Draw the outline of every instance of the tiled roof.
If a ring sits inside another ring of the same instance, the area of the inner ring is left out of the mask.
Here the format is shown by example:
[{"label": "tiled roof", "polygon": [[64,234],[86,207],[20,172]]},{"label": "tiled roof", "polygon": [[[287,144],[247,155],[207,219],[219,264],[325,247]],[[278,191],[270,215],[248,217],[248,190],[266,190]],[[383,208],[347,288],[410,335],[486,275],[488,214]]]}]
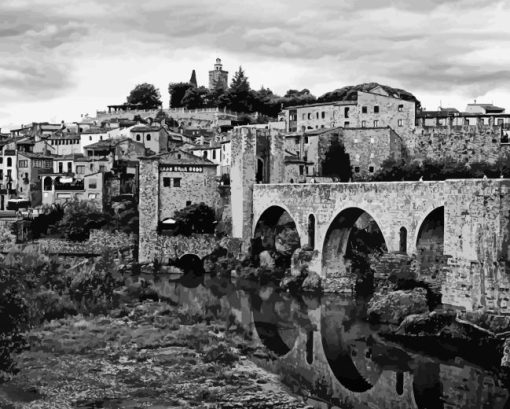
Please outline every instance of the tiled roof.
[{"label": "tiled roof", "polygon": [[159,126],[151,126],[143,125],[139,125],[134,127],[131,129],[131,132],[151,132],[158,131],[162,128]]},{"label": "tiled roof", "polygon": [[160,164],[167,165],[190,165],[213,166],[218,166],[212,162],[208,160],[194,155],[181,149],[177,149],[166,153],[160,154],[147,157],[141,157],[140,160],[157,160]]}]

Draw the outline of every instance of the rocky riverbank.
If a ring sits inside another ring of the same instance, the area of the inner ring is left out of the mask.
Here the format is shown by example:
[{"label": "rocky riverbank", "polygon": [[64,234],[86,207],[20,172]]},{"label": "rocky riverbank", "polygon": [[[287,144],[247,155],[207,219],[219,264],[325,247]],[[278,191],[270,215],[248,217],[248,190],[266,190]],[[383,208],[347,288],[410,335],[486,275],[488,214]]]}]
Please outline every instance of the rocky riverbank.
[{"label": "rocky riverbank", "polygon": [[247,341],[237,330],[218,323],[197,322],[197,319],[181,308],[163,303],[146,302],[128,305],[104,315],[89,317],[78,316],[50,321],[28,333],[30,348],[16,357],[18,371],[9,382],[0,386],[0,407],[7,409],[30,408],[220,408],[307,408],[306,404],[299,398],[290,394],[275,376],[256,366],[248,357],[268,355],[263,349]]}]

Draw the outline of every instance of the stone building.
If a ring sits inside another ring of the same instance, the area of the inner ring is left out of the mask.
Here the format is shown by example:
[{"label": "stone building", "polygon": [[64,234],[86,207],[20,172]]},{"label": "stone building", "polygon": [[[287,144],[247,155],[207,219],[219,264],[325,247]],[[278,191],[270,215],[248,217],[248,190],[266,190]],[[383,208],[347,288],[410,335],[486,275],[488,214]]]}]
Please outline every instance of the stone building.
[{"label": "stone building", "polygon": [[383,161],[390,158],[398,159],[407,153],[403,142],[399,135],[389,127],[379,128],[347,128],[339,127],[330,129],[320,129],[301,133],[285,134],[285,149],[287,153],[285,181],[290,182],[306,181],[306,177],[323,177],[321,166],[332,139],[337,138],[344,146],[345,150],[349,157],[354,180],[366,180],[379,169]]},{"label": "stone building", "polygon": [[149,149],[156,154],[159,154],[168,151],[169,136],[168,132],[162,125],[156,124],[158,125],[137,125],[130,129],[130,138],[134,141],[139,142],[143,144],[145,148]]},{"label": "stone building", "polygon": [[140,261],[153,261],[148,258],[151,250],[147,243],[153,241],[159,229],[166,225],[162,222],[173,217],[174,212],[194,203],[203,203],[216,209],[220,200],[216,170],[217,165],[210,161],[181,150],[175,150],[163,154],[140,158],[140,193],[139,201],[140,223]]},{"label": "stone building", "polygon": [[42,204],[41,179],[42,175],[52,172],[54,158],[52,156],[35,153],[23,152],[18,153],[17,164],[19,180],[18,189],[19,195],[30,200],[32,207]]},{"label": "stone building", "polygon": [[223,70],[223,66],[220,58],[217,58],[213,70],[209,71],[209,89],[212,90],[216,88],[221,88],[225,90],[228,88],[228,71]]},{"label": "stone building", "polygon": [[415,127],[416,105],[414,100],[404,98],[396,91],[378,84],[373,84],[373,87],[363,91],[357,90],[345,95],[343,100],[299,106],[288,107],[283,110],[280,118],[287,122],[287,132],[301,132],[305,130],[339,127],[350,128],[379,128],[389,126],[402,136],[411,131]]}]

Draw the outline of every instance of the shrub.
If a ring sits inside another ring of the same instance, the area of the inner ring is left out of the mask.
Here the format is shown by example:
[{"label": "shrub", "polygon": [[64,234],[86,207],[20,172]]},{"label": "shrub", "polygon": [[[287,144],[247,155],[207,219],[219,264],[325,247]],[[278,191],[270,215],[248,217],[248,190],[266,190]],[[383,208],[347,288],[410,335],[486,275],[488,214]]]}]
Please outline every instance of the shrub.
[{"label": "shrub", "polygon": [[66,206],[62,220],[59,222],[58,226],[61,230],[67,239],[75,241],[83,241],[89,239],[90,230],[100,228],[108,224],[111,219],[107,214],[101,212],[92,204],[85,201],[74,201]]},{"label": "shrub", "polygon": [[216,219],[214,210],[210,207],[203,203],[198,204],[192,204],[181,210],[175,212],[173,218],[176,222],[175,227],[175,231],[177,234],[188,235],[195,233],[213,233],[216,225]]}]

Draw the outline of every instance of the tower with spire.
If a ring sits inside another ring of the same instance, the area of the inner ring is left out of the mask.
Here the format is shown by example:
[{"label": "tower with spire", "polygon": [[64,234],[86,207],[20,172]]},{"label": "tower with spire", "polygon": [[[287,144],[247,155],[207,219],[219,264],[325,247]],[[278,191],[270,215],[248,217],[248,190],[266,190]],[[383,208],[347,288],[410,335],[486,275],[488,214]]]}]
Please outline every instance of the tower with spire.
[{"label": "tower with spire", "polygon": [[223,68],[222,63],[220,58],[217,58],[213,70],[209,71],[209,89],[211,90],[215,89],[219,87],[223,88],[225,91],[228,87],[228,71],[224,71]]},{"label": "tower with spire", "polygon": [[189,81],[190,85],[191,83],[195,88],[199,86],[197,84],[196,73],[194,69],[193,68],[192,73]]}]

